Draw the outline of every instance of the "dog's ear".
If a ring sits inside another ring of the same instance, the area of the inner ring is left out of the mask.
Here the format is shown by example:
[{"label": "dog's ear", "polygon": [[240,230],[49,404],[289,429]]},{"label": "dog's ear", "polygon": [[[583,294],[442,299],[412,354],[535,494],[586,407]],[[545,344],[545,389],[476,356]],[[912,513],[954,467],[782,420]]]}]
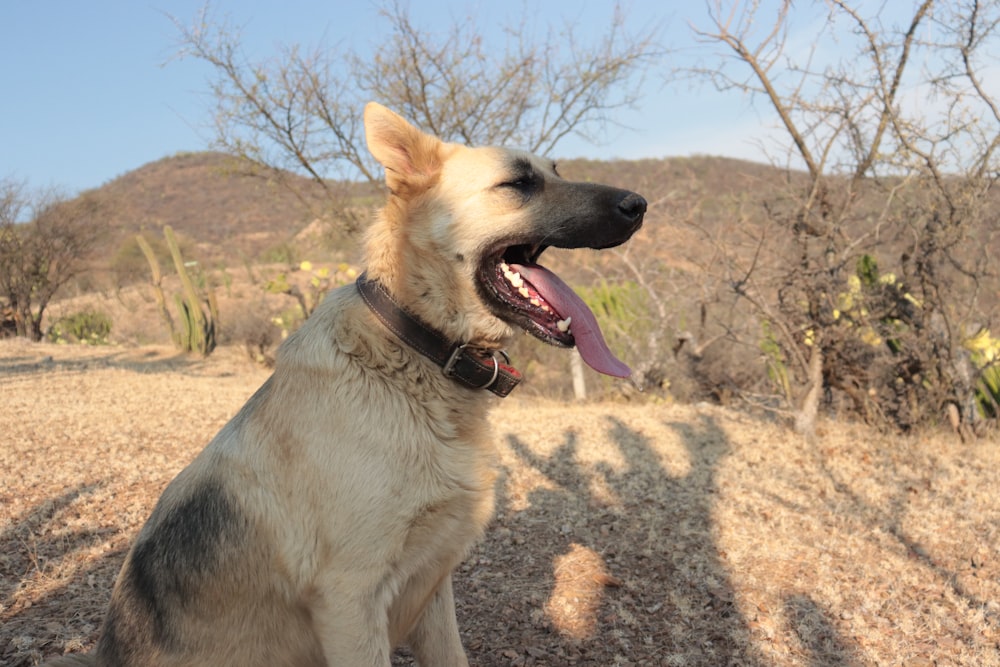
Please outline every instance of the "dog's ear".
[{"label": "dog's ear", "polygon": [[367,145],[371,153],[386,170],[386,183],[392,193],[403,198],[430,187],[436,178],[441,166],[440,149],[443,143],[437,138],[422,132],[408,123],[405,119],[381,105],[371,101],[365,106],[364,119]]}]

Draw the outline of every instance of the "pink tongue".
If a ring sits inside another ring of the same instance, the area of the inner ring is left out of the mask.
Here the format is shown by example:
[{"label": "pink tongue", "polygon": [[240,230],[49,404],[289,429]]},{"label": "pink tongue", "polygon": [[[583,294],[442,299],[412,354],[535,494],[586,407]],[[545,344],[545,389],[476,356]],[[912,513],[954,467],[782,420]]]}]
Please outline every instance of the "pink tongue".
[{"label": "pink tongue", "polygon": [[595,370],[606,375],[624,378],[629,377],[632,372],[630,368],[614,356],[607,346],[595,317],[588,307],[579,296],[555,274],[540,265],[525,266],[512,264],[510,268],[517,272],[564,318],[572,318],[570,328],[580,355],[587,364]]}]

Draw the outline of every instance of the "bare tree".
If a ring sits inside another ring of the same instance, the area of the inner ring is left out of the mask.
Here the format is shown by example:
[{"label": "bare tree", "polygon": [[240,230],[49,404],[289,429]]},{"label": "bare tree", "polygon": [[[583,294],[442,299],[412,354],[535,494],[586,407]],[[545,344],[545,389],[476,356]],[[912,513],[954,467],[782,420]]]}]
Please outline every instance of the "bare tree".
[{"label": "bare tree", "polygon": [[[87,255],[99,238],[98,225],[100,205],[97,199],[86,194],[71,201],[53,192],[31,193],[24,184],[8,179],[0,183],[0,297],[4,302],[4,309],[13,321],[13,333],[39,341],[43,336],[42,321],[47,306],[58,291],[81,274],[85,268]],[[21,221],[30,210],[31,220]]]},{"label": "bare tree", "polygon": [[793,4],[785,0],[770,19],[758,3],[715,0],[709,6],[709,26],[695,30],[701,41],[719,49],[717,63],[688,72],[723,89],[738,89],[772,110],[787,141],[779,162],[788,168],[785,195],[764,203],[763,215],[743,231],[744,247],[729,239],[721,244],[725,282],[767,326],[774,345],[774,359],[786,373],[788,398],[801,431],[811,432],[820,399],[834,391],[844,393],[855,410],[871,421],[903,429],[940,417],[947,406],[959,409],[967,422],[977,418],[972,402],[975,382],[962,343],[987,323],[997,295],[995,199],[993,189],[1000,170],[997,154],[1000,120],[996,99],[983,84],[990,51],[1000,43],[1000,6],[975,0],[917,1],[902,25],[888,25],[879,12],[867,14],[846,0],[830,0],[825,25],[809,43],[819,45],[827,34],[836,37],[840,57],[825,61],[820,51],[794,51],[788,47]]},{"label": "bare tree", "polygon": [[331,199],[337,198],[332,178],[362,178],[377,184],[382,176],[365,149],[359,111],[370,98],[397,109],[443,139],[470,144],[516,144],[535,152],[550,152],[570,133],[594,138],[612,122],[616,112],[634,104],[642,91],[644,71],[660,56],[655,25],[629,32],[623,12],[616,7],[601,40],[582,42],[569,24],[557,35],[551,30],[534,40],[528,19],[505,30],[506,40],[501,46],[490,41],[471,19],[454,23],[439,32],[422,31],[401,2],[386,2],[379,11],[390,33],[376,54],[347,53],[323,47],[287,46],[272,59],[254,62],[244,56],[239,31],[211,18],[207,4],[192,26],[174,19],[180,35],[180,55],[204,61],[213,67],[211,90],[215,105],[215,143],[220,149],[248,158],[275,176],[285,169],[305,174],[326,187]]}]

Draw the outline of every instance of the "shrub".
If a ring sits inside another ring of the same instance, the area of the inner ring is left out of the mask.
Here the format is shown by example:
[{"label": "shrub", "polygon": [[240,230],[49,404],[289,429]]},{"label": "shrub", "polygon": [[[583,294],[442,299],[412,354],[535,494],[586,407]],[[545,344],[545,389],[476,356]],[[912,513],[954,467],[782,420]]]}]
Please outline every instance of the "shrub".
[{"label": "shrub", "polygon": [[274,354],[274,349],[282,339],[282,331],[266,312],[266,304],[262,301],[257,305],[237,310],[231,318],[227,318],[222,334],[226,340],[242,346],[251,360],[266,367],[273,367],[275,361]]},{"label": "shrub", "polygon": [[297,270],[308,275],[308,279],[304,281],[304,289],[294,282],[290,281],[288,274],[284,272],[278,274],[264,285],[265,292],[272,294],[284,294],[294,297],[298,303],[301,317],[288,318],[283,314],[284,322],[275,322],[287,333],[292,331],[310,316],[328,292],[334,288],[347,284],[357,277],[357,270],[345,263],[341,263],[332,269],[324,266],[315,267],[311,261],[304,260],[299,265]]},{"label": "shrub", "polygon": [[992,337],[989,328],[981,328],[978,333],[964,341],[964,346],[970,353],[970,360],[979,372],[979,377],[975,389],[975,399],[977,407],[982,417],[990,419],[1000,418],[1000,339]]},{"label": "shrub", "polygon": [[287,242],[283,242],[267,249],[260,254],[259,261],[266,264],[283,264],[291,267],[297,265],[299,253],[296,248],[291,244]]},{"label": "shrub", "polygon": [[86,310],[59,319],[49,328],[47,335],[50,341],[58,343],[76,343],[92,345],[105,345],[109,343],[108,337],[112,327],[112,322],[109,316],[98,311]]},{"label": "shrub", "polygon": [[271,322],[278,328],[282,340],[286,339],[289,335],[297,330],[304,323],[306,318],[303,314],[301,307],[297,305],[293,307],[284,309],[281,313],[271,318]]}]

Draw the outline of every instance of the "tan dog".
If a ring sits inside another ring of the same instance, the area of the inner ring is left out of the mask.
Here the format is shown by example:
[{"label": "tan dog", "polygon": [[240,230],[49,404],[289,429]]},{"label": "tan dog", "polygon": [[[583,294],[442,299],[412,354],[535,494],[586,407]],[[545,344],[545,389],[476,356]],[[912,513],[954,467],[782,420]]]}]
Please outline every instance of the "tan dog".
[{"label": "tan dog", "polygon": [[599,371],[624,377],[629,369],[609,354],[589,311],[562,281],[535,262],[545,246],[605,248],[625,241],[640,227],[647,203],[637,194],[599,185],[562,181],[551,163],[522,152],[448,144],[422,133],[384,107],[370,103],[364,112],[368,147],[385,169],[390,198],[368,237],[366,276],[330,294],[310,319],[280,349],[274,374],[165,491],[127,557],[116,583],[95,655],[59,657],[51,665],[156,666],[388,666],[393,647],[407,642],[424,667],[467,666],[455,619],[451,573],[490,520],[494,499],[494,452],[485,416],[493,394],[505,395],[520,379],[499,351],[520,327],[556,345],[577,345],[586,361]]}]

